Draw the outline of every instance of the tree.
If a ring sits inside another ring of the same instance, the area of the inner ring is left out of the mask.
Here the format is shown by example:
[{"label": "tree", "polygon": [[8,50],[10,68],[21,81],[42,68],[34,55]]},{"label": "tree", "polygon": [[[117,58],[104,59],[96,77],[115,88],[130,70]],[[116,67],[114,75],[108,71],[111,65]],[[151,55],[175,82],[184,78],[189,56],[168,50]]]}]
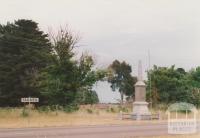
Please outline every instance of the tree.
[{"label": "tree", "polygon": [[190,84],[191,80],[189,77],[189,75],[184,69],[180,68],[176,69],[175,66],[172,66],[168,68],[166,67],[160,67],[154,66],[154,67],[148,74],[148,82],[150,77],[149,75],[151,75],[151,82],[152,88],[151,86],[152,96],[152,100],[154,105],[156,105],[160,103],[171,104],[169,103],[180,102],[188,102],[193,103],[192,92],[192,85]]},{"label": "tree", "polygon": [[21,19],[23,20],[18,20],[13,23],[8,23],[5,25],[0,25],[0,106],[17,106],[21,104],[20,99],[21,97],[36,96],[36,97],[40,96],[39,88],[38,90],[37,86],[37,78],[40,71],[48,65],[51,61],[49,60],[51,56],[51,47],[50,43],[48,39],[48,35],[39,29],[37,23],[31,20],[27,20]]},{"label": "tree", "polygon": [[126,61],[120,62],[117,60],[115,60],[109,67],[110,72],[111,72],[109,77],[108,78],[108,82],[111,83],[111,87],[113,91],[119,90],[121,97],[121,104],[123,104],[124,99],[124,95],[129,96],[129,97],[133,96],[134,90],[134,85],[136,81],[136,78],[131,75],[132,70],[130,65],[125,62]]},{"label": "tree", "polygon": [[[52,45],[54,53],[53,54],[53,59],[54,63],[47,68],[41,75],[41,82],[42,92],[45,97],[47,97],[46,103],[53,105],[60,105],[64,106],[71,105],[76,105],[80,103],[94,103],[94,100],[91,98],[97,98],[96,93],[92,90],[92,86],[99,80],[105,76],[99,71],[93,70],[94,62],[91,56],[87,54],[82,55],[78,61],[75,57],[74,49],[77,45],[79,39],[68,30],[61,29],[56,36],[52,36]],[[78,100],[83,95],[86,100]],[[99,102],[96,99],[95,102]]]},{"label": "tree", "polygon": [[77,99],[77,103],[82,104],[95,104],[99,102],[99,99],[97,94],[96,91],[93,90],[89,88],[85,89],[83,88],[79,90],[77,94],[76,101]]},{"label": "tree", "polygon": [[189,80],[188,85],[190,85],[191,89],[191,95],[192,103],[199,107],[200,105],[200,67],[195,68],[197,69],[193,69],[188,72],[188,78]]},{"label": "tree", "polygon": [[79,78],[78,82],[80,85],[80,87],[78,91],[78,103],[83,104],[91,104],[98,103],[99,101],[98,96],[95,90],[93,90],[93,85],[97,82],[104,79],[106,74],[106,72],[105,70],[97,69],[94,70],[93,68],[94,66],[94,62],[92,56],[91,56],[87,53],[83,53],[79,60],[78,66],[79,74],[78,78]]}]

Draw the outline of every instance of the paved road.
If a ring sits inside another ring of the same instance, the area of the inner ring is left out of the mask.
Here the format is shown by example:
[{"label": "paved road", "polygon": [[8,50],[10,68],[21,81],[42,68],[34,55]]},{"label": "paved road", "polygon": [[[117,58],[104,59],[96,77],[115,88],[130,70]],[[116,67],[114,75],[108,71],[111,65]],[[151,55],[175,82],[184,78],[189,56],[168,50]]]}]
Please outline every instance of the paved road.
[{"label": "paved road", "polygon": [[167,134],[167,125],[165,124],[157,124],[149,125],[151,124],[147,125],[124,125],[116,126],[118,125],[110,126],[101,126],[81,127],[58,127],[52,128],[54,127],[48,128],[33,128],[13,129],[0,129],[0,138],[126,138],[138,136],[165,135]]}]

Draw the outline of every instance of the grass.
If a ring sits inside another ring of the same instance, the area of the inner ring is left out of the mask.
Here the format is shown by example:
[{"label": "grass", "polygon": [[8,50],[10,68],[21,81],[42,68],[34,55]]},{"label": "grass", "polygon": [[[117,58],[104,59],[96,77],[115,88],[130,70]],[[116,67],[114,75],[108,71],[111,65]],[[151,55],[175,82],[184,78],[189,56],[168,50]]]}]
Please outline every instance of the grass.
[{"label": "grass", "polygon": [[[123,109],[119,107],[115,106],[104,109],[98,109],[94,107],[90,106],[87,106],[89,107],[79,109],[78,111],[71,113],[67,113],[63,111],[60,110],[56,111],[49,111],[33,110],[29,110],[22,108],[0,108],[0,128],[14,128],[35,127],[40,127],[61,126],[76,126],[97,125],[123,125],[127,124],[131,125],[140,124],[146,124],[153,123],[166,122],[167,118],[167,114],[164,112],[166,111],[160,112],[162,120],[151,121],[142,121],[124,120],[120,120],[119,114],[120,110],[122,110],[127,113],[128,112],[130,113],[132,109],[130,108],[125,108]],[[157,113],[154,109],[153,113]]]},{"label": "grass", "polygon": [[[21,108],[0,108],[0,128],[14,128],[35,127],[40,127],[61,126],[75,126],[96,125],[115,125],[122,124],[120,125],[130,124],[134,124],[155,123],[151,121],[139,121],[141,122],[130,120],[120,120],[119,116],[119,112],[121,108],[116,107],[112,107],[105,109],[97,109],[93,107],[89,107],[91,108],[82,108],[75,112],[71,113],[67,113],[63,111],[53,111],[43,112],[39,110],[29,110]],[[127,112],[131,112],[131,109],[126,108],[128,109],[123,109]]]}]

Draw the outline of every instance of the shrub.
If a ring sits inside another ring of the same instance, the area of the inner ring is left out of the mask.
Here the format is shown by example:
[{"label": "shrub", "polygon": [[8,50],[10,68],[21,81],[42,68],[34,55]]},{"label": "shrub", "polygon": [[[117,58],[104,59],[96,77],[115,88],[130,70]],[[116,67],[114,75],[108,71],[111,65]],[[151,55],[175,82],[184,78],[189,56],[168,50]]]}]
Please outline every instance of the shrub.
[{"label": "shrub", "polygon": [[92,109],[87,109],[87,111],[86,109],[87,113],[92,114],[93,113]]},{"label": "shrub", "polygon": [[63,111],[67,113],[73,112],[79,109],[78,105],[76,104],[70,104],[72,105],[67,105],[63,107]]},{"label": "shrub", "polygon": [[112,106],[110,109],[110,112],[115,113],[115,110]]},{"label": "shrub", "polygon": [[128,109],[124,107],[120,110],[123,112],[128,112]]},{"label": "shrub", "polygon": [[26,108],[23,108],[21,115],[23,117],[28,117],[29,115],[29,113]]},{"label": "shrub", "polygon": [[43,112],[48,113],[50,111],[50,107],[48,106],[40,106],[39,108],[38,106],[38,110],[41,114]]},{"label": "shrub", "polygon": [[119,106],[118,109],[119,107],[119,111],[126,112],[127,113],[129,111],[127,107]]}]

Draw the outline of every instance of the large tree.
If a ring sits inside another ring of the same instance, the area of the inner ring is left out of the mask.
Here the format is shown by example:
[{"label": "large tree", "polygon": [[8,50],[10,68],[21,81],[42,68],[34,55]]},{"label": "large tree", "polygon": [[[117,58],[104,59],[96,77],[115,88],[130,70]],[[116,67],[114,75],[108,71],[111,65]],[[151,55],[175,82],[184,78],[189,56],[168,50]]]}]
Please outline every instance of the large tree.
[{"label": "large tree", "polygon": [[[149,82],[150,80],[150,74],[151,76],[151,83],[147,83],[151,84],[152,100],[154,105],[156,105],[160,103],[168,104],[176,102],[187,102],[192,103],[196,105],[200,105],[200,95],[199,91],[200,85],[199,81],[200,75],[200,69],[198,68],[189,72],[187,72],[182,68],[177,68],[176,70],[175,66],[167,67],[160,67],[154,66],[152,70],[149,71],[148,80]],[[148,84],[148,87],[149,89],[149,85]]]},{"label": "large tree", "polygon": [[111,83],[111,87],[113,91],[119,90],[121,98],[121,102],[123,105],[124,97],[125,96],[132,97],[133,99],[134,89],[134,85],[136,81],[136,77],[133,77],[131,74],[132,70],[130,65],[125,62],[126,61],[121,62],[117,60],[116,60],[109,66],[110,74],[108,78],[108,82]]},{"label": "large tree", "polygon": [[87,54],[82,55],[79,60],[75,56],[74,49],[77,45],[79,38],[67,29],[60,29],[57,34],[52,36],[51,41],[52,39],[52,45],[54,53],[53,54],[54,57],[53,64],[48,67],[41,75],[41,83],[42,91],[43,95],[47,98],[46,103],[53,105],[57,104],[65,106],[80,104],[78,103],[86,104],[98,102],[98,98],[95,91],[91,89],[93,85],[104,76],[101,71],[97,71],[93,69],[94,65],[94,61],[93,61],[92,57]]},{"label": "large tree", "polygon": [[51,46],[47,34],[40,30],[37,23],[31,20],[26,20],[18,20],[13,23],[8,23],[5,25],[0,25],[0,106],[15,106],[20,105],[20,98],[30,96],[40,96],[39,90],[37,87],[36,81],[39,73],[41,69],[45,68],[50,62],[51,50]]}]

